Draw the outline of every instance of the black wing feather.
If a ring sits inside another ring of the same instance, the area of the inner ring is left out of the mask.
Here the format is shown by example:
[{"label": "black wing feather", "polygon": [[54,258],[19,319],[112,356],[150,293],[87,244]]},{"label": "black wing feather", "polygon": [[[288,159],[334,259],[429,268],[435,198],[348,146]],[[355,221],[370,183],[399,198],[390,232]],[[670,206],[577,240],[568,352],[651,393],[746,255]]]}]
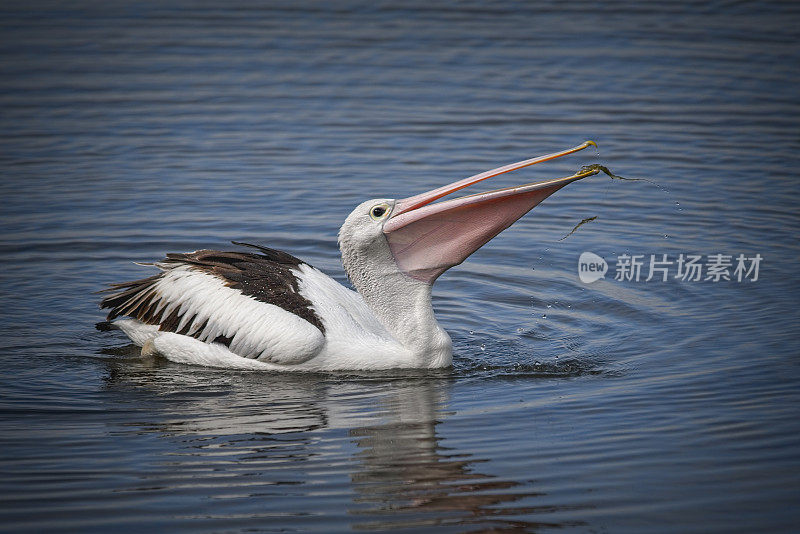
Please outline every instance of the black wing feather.
[{"label": "black wing feather", "polygon": [[[305,262],[285,252],[246,243],[232,242],[237,245],[255,248],[260,253],[232,251],[201,250],[189,253],[170,253],[158,266],[166,271],[180,265],[186,265],[217,277],[228,286],[260,301],[275,305],[304,319],[325,333],[321,318],[313,311],[311,302],[299,294],[298,280],[294,270]],[[206,325],[192,329],[194,317],[185,322],[185,327],[178,329],[184,317],[176,309],[164,317],[165,306],[158,306],[162,298],[154,285],[166,274],[163,272],[147,278],[111,285],[106,291],[113,293],[101,300],[100,307],[110,309],[107,318],[108,322],[120,316],[129,316],[148,324],[159,325],[159,330],[172,332],[199,337]],[[214,341],[230,345],[230,339],[220,336]]]}]

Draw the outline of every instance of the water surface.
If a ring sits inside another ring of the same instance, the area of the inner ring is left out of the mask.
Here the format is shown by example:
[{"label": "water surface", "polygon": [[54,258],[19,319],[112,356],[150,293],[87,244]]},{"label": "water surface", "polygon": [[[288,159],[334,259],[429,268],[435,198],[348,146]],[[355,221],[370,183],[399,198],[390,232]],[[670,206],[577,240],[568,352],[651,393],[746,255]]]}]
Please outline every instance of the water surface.
[{"label": "water surface", "polygon": [[[606,2],[388,5],[352,2],[255,5],[166,2],[130,4],[36,2],[0,8],[0,197],[0,298],[0,530],[19,532],[169,530],[199,532],[356,531],[535,532],[789,532],[797,527],[799,444],[798,289],[798,34],[800,10],[792,3],[641,4]],[[230,246],[233,239],[285,249],[343,281],[335,234],[348,211],[367,197],[404,197],[499,165],[578,144],[588,138],[598,142],[600,150],[497,178],[492,188],[569,175],[584,164],[601,162],[619,174],[657,182],[624,182],[598,176],[565,188],[437,282],[434,291],[437,316],[455,342],[454,368],[446,371],[287,376],[187,366],[141,358],[121,335],[96,332],[98,289],[150,273],[132,261],[154,261],[168,252]],[[619,255],[711,254],[763,256],[758,281],[615,281],[613,263]],[[606,279],[584,285],[577,276],[578,256],[590,250],[613,264]],[[578,221],[598,216],[562,241]]]}]

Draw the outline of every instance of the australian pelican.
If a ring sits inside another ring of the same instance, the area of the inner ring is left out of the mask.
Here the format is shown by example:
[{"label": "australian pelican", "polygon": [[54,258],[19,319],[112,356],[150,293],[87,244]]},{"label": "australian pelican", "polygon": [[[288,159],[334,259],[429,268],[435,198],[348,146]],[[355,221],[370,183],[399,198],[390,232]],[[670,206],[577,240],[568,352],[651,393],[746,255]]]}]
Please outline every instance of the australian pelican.
[{"label": "australian pelican", "polygon": [[110,309],[105,326],[122,330],[147,355],[159,354],[173,361],[225,367],[313,371],[448,367],[452,361],[451,339],[435,320],[431,299],[431,285],[444,271],[458,264],[558,189],[572,182],[599,172],[590,166],[571,176],[435,202],[442,197],[488,178],[580,151],[595,143],[588,141],[571,149],[506,165],[403,200],[379,199],[364,201],[347,217],[338,234],[343,266],[356,291],[350,290],[312,266],[282,251],[236,242],[255,251],[225,251],[205,250],[174,254],[155,264],[162,271],[148,278],[112,285],[100,306]]}]

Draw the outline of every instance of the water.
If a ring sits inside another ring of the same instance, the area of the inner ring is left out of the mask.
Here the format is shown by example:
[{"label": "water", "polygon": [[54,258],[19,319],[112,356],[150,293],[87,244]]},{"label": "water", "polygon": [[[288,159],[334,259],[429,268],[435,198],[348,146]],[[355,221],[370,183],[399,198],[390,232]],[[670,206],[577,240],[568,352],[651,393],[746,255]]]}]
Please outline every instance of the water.
[{"label": "water", "polygon": [[[775,532],[796,530],[800,457],[798,335],[798,84],[800,9],[793,3],[626,3],[606,2],[390,5],[370,3],[249,4],[37,2],[2,8],[0,115],[1,218],[0,530],[12,532],[108,531],[274,532],[278,531],[611,532]],[[149,272],[132,261],[154,261],[168,252],[227,246],[232,238],[288,250],[344,281],[334,237],[346,214],[364,198],[407,196],[501,164],[576,145],[588,138],[601,149],[494,179],[491,188],[568,175],[587,163],[601,162],[622,176],[648,178],[659,185],[593,177],[561,190],[435,285],[436,315],[455,340],[455,368],[446,371],[292,376],[209,369],[141,359],[122,336],[94,331],[99,288]],[[614,281],[614,261],[621,254],[714,254],[763,256],[758,281],[637,281]],[[583,285],[576,264],[583,251],[595,252],[612,264],[606,279]],[[581,219],[596,217],[563,239]]]}]

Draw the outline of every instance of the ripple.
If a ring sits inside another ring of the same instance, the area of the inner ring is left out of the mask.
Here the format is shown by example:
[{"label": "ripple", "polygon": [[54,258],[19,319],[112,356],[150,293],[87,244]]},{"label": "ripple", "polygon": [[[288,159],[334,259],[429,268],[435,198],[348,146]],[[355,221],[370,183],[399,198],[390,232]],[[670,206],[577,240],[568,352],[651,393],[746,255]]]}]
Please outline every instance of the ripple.
[{"label": "ripple", "polygon": [[[84,2],[2,7],[0,150],[2,213],[0,217],[0,358],[0,463],[3,524],[17,532],[145,530],[225,531],[276,530],[614,531],[792,531],[798,522],[794,492],[798,465],[797,264],[797,7],[794,3],[648,4],[577,2],[555,5],[469,2],[450,5],[414,2],[403,6],[276,2],[267,6],[147,1],[130,9]],[[455,341],[455,363],[451,370],[291,375],[200,368],[141,357],[125,340],[92,329],[101,316],[94,292],[111,282],[145,275],[132,261],[153,261],[170,252],[229,246],[232,239],[286,249],[345,282],[336,245],[338,227],[357,201],[373,197],[401,198],[509,162],[577,144],[590,137],[601,150],[498,177],[486,189],[570,174],[584,164],[602,163],[623,176],[650,179],[659,185],[591,178],[560,191],[441,279],[434,288],[436,315]],[[763,254],[764,268],[757,283],[620,282],[611,276],[587,286],[577,278],[576,263],[583,250],[611,259],[621,254]],[[581,219],[598,218],[561,241]]]}]

